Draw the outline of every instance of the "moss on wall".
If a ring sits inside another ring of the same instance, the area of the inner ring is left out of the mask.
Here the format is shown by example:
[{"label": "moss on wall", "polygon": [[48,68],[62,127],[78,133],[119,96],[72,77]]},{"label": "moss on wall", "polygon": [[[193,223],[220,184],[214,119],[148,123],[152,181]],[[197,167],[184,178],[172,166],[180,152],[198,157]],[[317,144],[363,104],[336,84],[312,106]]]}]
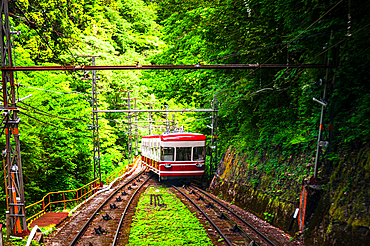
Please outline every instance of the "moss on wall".
[{"label": "moss on wall", "polygon": [[[251,155],[247,153],[241,154],[230,148],[228,149],[220,163],[218,170],[211,184],[210,189],[213,193],[246,209],[286,231],[292,233],[298,232],[297,222],[293,220],[292,215],[299,206],[299,200],[302,184],[312,175],[313,163],[312,153],[307,153],[295,156],[287,155],[283,152],[273,151],[265,151],[257,155]],[[369,145],[352,149],[342,149],[336,158],[332,158],[332,162],[327,162],[319,168],[319,175],[328,177],[328,182],[323,187],[322,194],[317,206],[316,210],[308,220],[308,224],[304,234],[305,245],[353,245],[354,241],[358,245],[370,245],[364,242],[370,242],[369,236],[370,216],[370,154]]]}]

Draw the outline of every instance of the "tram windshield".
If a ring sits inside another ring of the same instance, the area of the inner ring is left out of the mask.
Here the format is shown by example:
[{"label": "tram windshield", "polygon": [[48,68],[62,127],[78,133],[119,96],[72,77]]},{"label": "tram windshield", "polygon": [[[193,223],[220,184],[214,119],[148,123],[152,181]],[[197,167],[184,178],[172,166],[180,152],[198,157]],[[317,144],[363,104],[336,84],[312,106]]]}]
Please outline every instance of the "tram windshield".
[{"label": "tram windshield", "polygon": [[205,159],[205,147],[194,147],[193,150],[193,161],[204,161]]},{"label": "tram windshield", "polygon": [[191,161],[191,149],[193,148],[189,147],[176,147],[176,161]]},{"label": "tram windshield", "polygon": [[174,161],[174,148],[172,147],[162,147],[161,150],[162,150],[161,153],[161,160],[164,161]]}]

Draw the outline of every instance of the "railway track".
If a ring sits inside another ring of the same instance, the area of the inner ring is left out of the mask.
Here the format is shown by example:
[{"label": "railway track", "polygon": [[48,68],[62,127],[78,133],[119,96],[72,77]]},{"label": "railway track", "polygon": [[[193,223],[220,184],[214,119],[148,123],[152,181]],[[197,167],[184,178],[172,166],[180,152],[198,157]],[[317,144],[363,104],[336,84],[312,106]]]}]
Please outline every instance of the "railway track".
[{"label": "railway track", "polygon": [[184,197],[197,209],[201,212],[203,216],[199,216],[201,220],[206,220],[211,224],[213,229],[219,235],[209,235],[215,244],[226,245],[269,245],[276,246],[276,244],[234,212],[218,201],[204,193],[199,189],[195,187],[187,187],[179,188],[175,186],[171,187],[178,192],[178,194]]},{"label": "railway track", "polygon": [[253,241],[259,242],[259,245],[266,245],[277,246],[277,244],[270,240],[267,236],[252,225],[243,218],[236,213],[230,208],[225,205],[217,199],[211,196],[203,190],[195,186],[191,185],[190,187],[193,192],[197,195],[210,206],[213,206],[218,213],[222,213],[232,220],[237,226],[242,229],[249,234]]},{"label": "railway track", "polygon": [[117,225],[120,224],[120,229],[124,231],[126,227],[122,226],[121,217],[127,215],[127,213],[130,209],[130,205],[135,199],[138,192],[147,182],[151,177],[144,177],[143,172],[143,171],[129,180],[122,185],[105,200],[86,222],[69,245],[71,246],[84,245],[94,246],[117,245],[118,239],[124,240],[124,233],[117,232]]}]

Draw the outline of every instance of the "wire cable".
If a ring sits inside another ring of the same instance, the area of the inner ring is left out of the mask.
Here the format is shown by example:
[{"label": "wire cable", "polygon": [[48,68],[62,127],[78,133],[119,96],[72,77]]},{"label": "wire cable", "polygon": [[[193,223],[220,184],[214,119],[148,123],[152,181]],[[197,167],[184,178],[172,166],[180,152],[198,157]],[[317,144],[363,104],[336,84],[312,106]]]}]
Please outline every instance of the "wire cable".
[{"label": "wire cable", "polygon": [[33,113],[45,116],[52,118],[53,118],[69,121],[79,121],[86,122],[85,120],[81,119],[72,119],[66,118],[55,116],[49,114],[37,112],[38,111],[34,110],[33,111],[29,109],[23,107],[17,106],[17,108],[20,108]]},{"label": "wire cable", "polygon": [[[282,48],[277,52],[275,53],[269,58],[260,65],[263,65],[265,64],[278,54],[282,52],[285,48],[289,47],[290,44],[295,41],[303,34],[308,30],[315,24],[330,12],[344,0],[341,0],[338,2],[332,7],[322,15],[315,21],[305,29],[301,32],[295,37],[290,41]],[[251,75],[261,68],[261,66],[260,66],[255,69],[252,70],[247,76]],[[227,89],[229,89],[234,86],[240,83],[240,81],[236,81],[236,82],[229,86],[228,87]],[[224,90],[218,93],[221,95],[226,92],[226,90]]]},{"label": "wire cable", "polygon": [[[212,58],[206,61],[202,61],[204,62],[207,62],[217,60],[221,60],[226,58],[233,57],[240,55],[245,54],[252,52],[268,49],[273,47],[280,46],[287,43],[288,42],[282,42],[278,43],[261,47],[250,49],[245,51],[241,51],[236,53],[228,54],[223,56]],[[319,33],[315,34],[300,38],[303,39],[310,38],[318,36],[325,34],[326,33]]]},{"label": "wire cable", "polygon": [[22,85],[23,84],[18,84],[18,86],[27,88],[39,90],[44,91],[60,94],[79,94],[83,95],[87,97],[90,97],[90,95],[85,94],[81,92],[75,91],[67,92],[63,92],[55,91],[44,89],[28,86]]},{"label": "wire cable", "polygon": [[69,129],[58,126],[53,124],[49,122],[43,121],[30,115],[23,112],[18,112],[26,116],[36,120],[43,123],[57,128],[60,129],[73,132],[78,132],[85,133],[87,132],[79,129]]},{"label": "wire cable", "polygon": [[[45,114],[44,115],[50,116],[55,118],[66,119],[68,118],[66,118],[60,117],[46,112],[42,110],[32,106],[23,102],[19,102],[27,106],[32,108],[33,109],[41,112]],[[70,120],[80,121],[84,121],[86,120],[78,119],[67,119]]]},{"label": "wire cable", "polygon": [[[36,29],[34,29],[41,39],[46,46],[50,49],[53,54],[53,58],[60,63],[63,64],[65,63],[59,58],[58,59],[58,55],[56,55],[56,51],[53,49],[51,47],[43,35]],[[22,8],[18,6],[16,1],[13,1],[14,5],[24,16],[27,22],[34,24],[36,22],[31,21],[26,17],[26,13],[22,10]],[[39,24],[36,25],[40,26]]]}]

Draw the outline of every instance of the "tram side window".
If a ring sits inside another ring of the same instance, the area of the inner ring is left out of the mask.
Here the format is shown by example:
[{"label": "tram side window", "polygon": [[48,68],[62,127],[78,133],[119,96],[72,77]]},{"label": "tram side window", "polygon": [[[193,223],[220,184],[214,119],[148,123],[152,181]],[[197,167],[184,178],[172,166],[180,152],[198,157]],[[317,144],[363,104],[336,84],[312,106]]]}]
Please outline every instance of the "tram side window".
[{"label": "tram side window", "polygon": [[191,149],[193,148],[189,147],[177,147],[176,150],[176,161],[191,161]]},{"label": "tram side window", "polygon": [[193,161],[201,161],[205,160],[205,147],[194,147],[193,150]]},{"label": "tram side window", "polygon": [[161,160],[164,161],[174,161],[174,148],[172,147],[162,147],[161,150],[162,148],[161,155]]}]

